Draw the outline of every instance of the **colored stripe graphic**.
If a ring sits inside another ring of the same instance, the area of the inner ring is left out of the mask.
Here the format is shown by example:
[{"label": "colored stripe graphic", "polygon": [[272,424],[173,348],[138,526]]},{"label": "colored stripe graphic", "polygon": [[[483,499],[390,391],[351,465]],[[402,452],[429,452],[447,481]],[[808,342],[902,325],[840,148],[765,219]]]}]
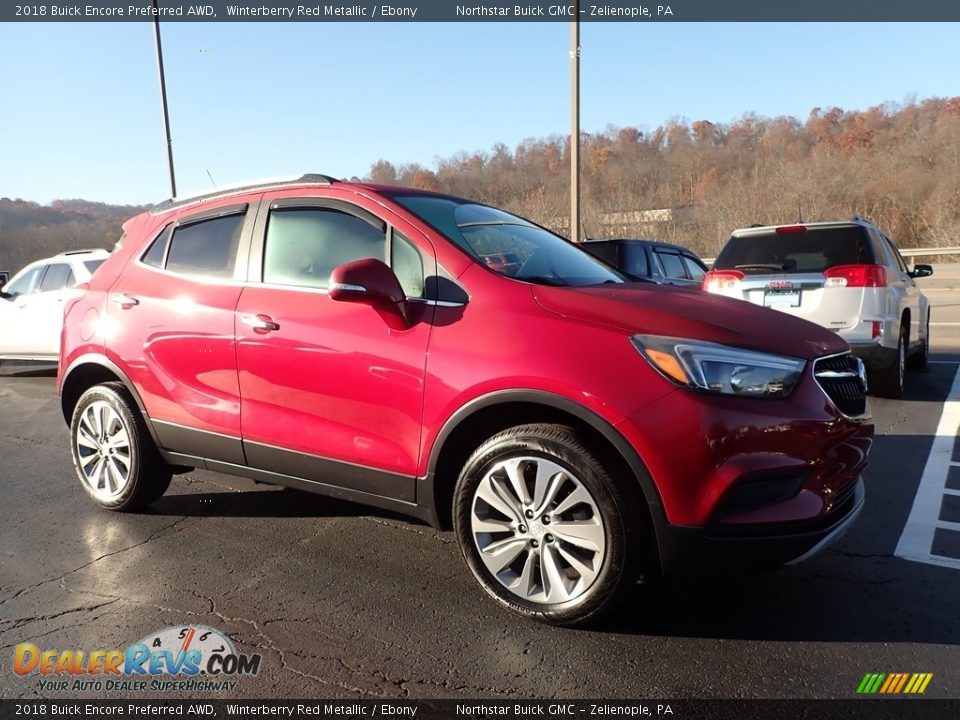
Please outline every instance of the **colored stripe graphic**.
[{"label": "colored stripe graphic", "polygon": [[857,694],[923,694],[933,677],[932,673],[866,673],[857,688]]},{"label": "colored stripe graphic", "polygon": [[882,694],[887,694],[891,687],[894,686],[899,679],[899,675],[895,673],[888,676],[886,680],[881,687],[879,692]]}]

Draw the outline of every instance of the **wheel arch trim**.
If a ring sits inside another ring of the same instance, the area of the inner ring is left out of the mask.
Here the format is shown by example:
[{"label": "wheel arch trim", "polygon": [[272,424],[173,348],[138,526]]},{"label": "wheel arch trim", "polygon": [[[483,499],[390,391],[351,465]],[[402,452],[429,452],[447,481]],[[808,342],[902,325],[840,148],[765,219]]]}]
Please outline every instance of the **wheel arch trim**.
[{"label": "wheel arch trim", "polygon": [[153,440],[159,448],[159,441],[153,425],[141,397],[134,384],[120,367],[106,356],[100,353],[86,353],[74,359],[62,374],[58,387],[58,393],[61,403],[61,409],[65,422],[70,426],[71,420],[63,403],[63,390],[66,386],[73,373],[82,368],[91,365],[98,366],[112,373],[124,386],[134,400]]},{"label": "wheel arch trim", "polygon": [[662,499],[646,465],[639,454],[621,433],[606,419],[584,406],[565,397],[544,391],[524,389],[508,389],[491,392],[473,399],[463,405],[446,420],[433,442],[430,451],[426,476],[418,481],[417,499],[418,503],[429,507],[435,524],[439,524],[438,509],[435,505],[436,494],[435,475],[439,459],[444,447],[457,428],[480,411],[499,405],[518,403],[541,405],[570,414],[600,434],[619,453],[637,480],[650,513],[656,532],[666,521]]}]

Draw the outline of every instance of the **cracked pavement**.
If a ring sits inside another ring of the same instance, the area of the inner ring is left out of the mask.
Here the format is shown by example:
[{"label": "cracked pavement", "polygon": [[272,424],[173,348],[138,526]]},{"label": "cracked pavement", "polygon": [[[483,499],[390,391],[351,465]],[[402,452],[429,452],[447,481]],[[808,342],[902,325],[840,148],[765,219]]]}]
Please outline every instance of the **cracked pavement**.
[{"label": "cracked pavement", "polygon": [[36,675],[21,679],[12,673],[13,646],[29,640],[43,649],[121,649],[161,627],[182,624],[206,624],[228,634],[242,651],[263,654],[260,675],[238,680],[236,698],[508,698],[851,697],[865,671],[933,672],[928,697],[960,697],[960,571],[904,561],[892,555],[915,492],[955,365],[938,364],[915,376],[905,401],[872,400],[878,433],[867,478],[868,498],[864,515],[839,545],[803,565],[757,575],[680,582],[639,590],[622,612],[589,630],[556,629],[516,619],[493,605],[468,574],[452,534],[373,509],[203,471],[175,478],[169,493],[144,514],[125,515],[99,511],[85,498],[74,477],[52,377],[0,377],[0,618],[0,698],[41,697]]}]

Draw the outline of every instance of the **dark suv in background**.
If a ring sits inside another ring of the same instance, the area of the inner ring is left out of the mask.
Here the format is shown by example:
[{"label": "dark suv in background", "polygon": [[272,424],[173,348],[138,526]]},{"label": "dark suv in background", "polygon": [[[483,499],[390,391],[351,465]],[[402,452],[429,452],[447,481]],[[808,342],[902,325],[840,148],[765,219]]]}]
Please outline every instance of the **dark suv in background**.
[{"label": "dark suv in background", "polygon": [[633,278],[649,280],[662,284],[696,288],[700,288],[707,268],[701,259],[689,249],[678,245],[655,240],[635,239],[612,239],[608,240],[588,240],[582,243],[584,249],[607,262]]},{"label": "dark suv in background", "polygon": [[396,510],[455,532],[467,565],[489,596],[520,615],[563,624],[583,622],[610,608],[646,574],[674,575],[702,567],[782,564],[804,559],[840,536],[864,504],[863,472],[873,432],[858,366],[841,337],[810,323],[732,299],[632,282],[577,246],[515,215],[469,200],[405,188],[346,182],[312,175],[164,203],[126,222],[120,245],[66,310],[58,385],[79,485],[98,506],[116,510],[138,509],[164,495],[174,473],[196,466]]}]

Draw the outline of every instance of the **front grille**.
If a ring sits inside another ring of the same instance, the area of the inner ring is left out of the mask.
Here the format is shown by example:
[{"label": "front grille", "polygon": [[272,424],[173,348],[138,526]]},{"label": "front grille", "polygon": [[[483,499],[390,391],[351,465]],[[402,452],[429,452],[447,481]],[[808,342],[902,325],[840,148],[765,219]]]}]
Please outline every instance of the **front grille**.
[{"label": "front grille", "polygon": [[866,383],[863,365],[861,361],[848,353],[819,359],[814,364],[814,378],[839,411],[848,416],[856,417],[864,415],[867,411],[866,392]]}]

